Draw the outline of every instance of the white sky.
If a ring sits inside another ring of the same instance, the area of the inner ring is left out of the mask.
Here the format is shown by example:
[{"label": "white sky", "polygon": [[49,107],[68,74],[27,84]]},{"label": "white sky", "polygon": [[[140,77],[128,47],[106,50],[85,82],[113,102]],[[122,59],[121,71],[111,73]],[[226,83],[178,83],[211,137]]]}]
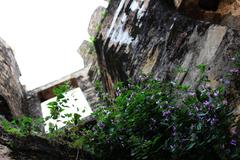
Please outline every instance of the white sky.
[{"label": "white sky", "polygon": [[[83,40],[89,38],[87,31],[88,25],[92,14],[97,7],[101,5],[107,7],[107,2],[100,0],[20,0],[0,0],[0,37],[6,41],[11,47],[13,49],[22,74],[21,80],[22,84],[26,85],[28,90],[30,90],[56,80],[83,68],[83,61],[77,51]],[[79,88],[68,93],[69,95],[73,95],[79,99],[73,103],[76,105],[65,111],[71,113],[76,112],[76,107],[80,107],[80,111],[84,109],[87,111],[81,115],[84,117],[92,113],[87,102]],[[49,101],[42,103],[43,117],[49,116],[49,111],[47,107]],[[59,127],[63,126],[60,122]]]},{"label": "white sky", "polygon": [[32,89],[48,83],[69,74],[82,68],[83,66],[82,60],[80,56],[77,52],[77,50],[83,40],[88,38],[87,28],[91,16],[94,10],[100,5],[108,5],[102,0],[25,0],[0,0],[0,37],[6,41],[13,49],[21,71],[22,75],[21,79],[22,83],[26,85],[28,89]]}]

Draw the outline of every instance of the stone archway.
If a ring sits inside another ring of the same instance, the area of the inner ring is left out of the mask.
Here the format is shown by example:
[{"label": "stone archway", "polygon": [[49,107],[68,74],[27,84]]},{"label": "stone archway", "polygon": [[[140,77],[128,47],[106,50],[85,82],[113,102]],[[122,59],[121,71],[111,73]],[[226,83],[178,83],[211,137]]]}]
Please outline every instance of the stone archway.
[{"label": "stone archway", "polygon": [[6,119],[10,121],[10,119],[11,121],[13,117],[11,111],[7,102],[4,97],[0,95],[0,115],[6,118]]}]

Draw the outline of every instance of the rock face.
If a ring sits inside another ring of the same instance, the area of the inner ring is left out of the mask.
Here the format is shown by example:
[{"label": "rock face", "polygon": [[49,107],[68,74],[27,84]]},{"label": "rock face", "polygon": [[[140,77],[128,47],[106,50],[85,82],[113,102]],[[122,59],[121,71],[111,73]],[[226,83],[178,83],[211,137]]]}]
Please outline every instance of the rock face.
[{"label": "rock face", "polygon": [[92,65],[93,62],[96,61],[96,53],[95,48],[93,42],[90,42],[86,40],[84,40],[78,50],[78,52],[81,56],[83,59],[84,63],[84,67],[89,66],[87,65]]},{"label": "rock face", "polygon": [[[20,83],[19,78],[21,74],[14,56],[12,49],[1,39],[0,40],[0,71],[1,75],[0,80],[0,97],[2,97],[2,101],[6,100],[6,105],[0,105],[0,106],[3,110],[4,106],[6,108],[5,110],[9,109],[12,115],[12,116],[16,116],[24,114],[23,113],[24,107],[23,109],[24,97],[25,91]],[[0,114],[4,115],[4,113],[0,113]]]},{"label": "rock face", "polygon": [[[107,10],[108,14],[104,20],[99,34],[96,41],[95,45],[98,57],[98,63],[101,70],[101,77],[106,90],[110,93],[114,95],[112,87],[114,82],[119,81],[126,81],[129,77],[136,78],[142,73],[147,74],[152,74],[157,78],[164,80],[175,80],[185,84],[190,84],[194,86],[198,85],[196,80],[200,76],[196,66],[200,64],[206,64],[208,69],[207,74],[211,85],[215,86],[219,84],[227,73],[231,70],[234,62],[232,60],[236,53],[240,47],[240,32],[226,26],[222,26],[208,22],[195,20],[184,15],[175,8],[172,4],[166,1],[152,0],[117,0],[111,2]],[[239,75],[234,74],[232,78],[228,78],[235,100],[238,100],[240,88],[238,82]],[[187,69],[186,73],[173,74],[177,67],[182,67]]]},{"label": "rock face", "polygon": [[0,81],[0,114],[9,120],[10,120],[14,117],[20,116],[24,115],[32,117],[37,117],[42,116],[41,107],[40,105],[34,106],[28,105],[31,103],[28,103],[27,98],[27,94],[28,94],[20,82],[19,79],[21,75],[18,65],[15,59],[14,54],[11,48],[6,44],[4,40],[0,39],[0,74],[1,72]]},{"label": "rock face", "polygon": [[12,157],[11,159],[10,155],[12,151],[6,146],[0,144],[0,159],[3,160],[12,160]]},{"label": "rock face", "polygon": [[101,23],[102,19],[106,14],[106,8],[102,7],[98,7],[94,12],[89,23],[88,32],[91,37],[95,37],[97,34],[101,26]]}]

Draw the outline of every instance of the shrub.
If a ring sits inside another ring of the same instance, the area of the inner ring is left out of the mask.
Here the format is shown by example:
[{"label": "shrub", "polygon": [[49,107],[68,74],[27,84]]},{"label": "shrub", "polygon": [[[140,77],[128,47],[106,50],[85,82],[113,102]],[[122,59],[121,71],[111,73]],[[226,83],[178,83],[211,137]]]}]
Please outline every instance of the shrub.
[{"label": "shrub", "polygon": [[[161,82],[152,78],[147,78],[134,84],[129,82],[128,86],[124,86],[120,83],[116,88],[116,92],[117,98],[113,101],[108,101],[105,106],[93,114],[99,123],[90,130],[86,130],[82,134],[81,139],[86,149],[90,150],[100,159],[142,159],[161,160],[195,159],[199,160],[208,159],[237,159],[239,153],[239,146],[238,123],[236,123],[236,117],[233,111],[235,106],[230,106],[225,98],[225,92],[223,86],[213,90],[206,84],[207,80],[200,76],[201,81],[199,87],[195,89],[190,89],[190,86],[167,82]],[[205,67],[201,66],[198,67],[202,73]]]}]

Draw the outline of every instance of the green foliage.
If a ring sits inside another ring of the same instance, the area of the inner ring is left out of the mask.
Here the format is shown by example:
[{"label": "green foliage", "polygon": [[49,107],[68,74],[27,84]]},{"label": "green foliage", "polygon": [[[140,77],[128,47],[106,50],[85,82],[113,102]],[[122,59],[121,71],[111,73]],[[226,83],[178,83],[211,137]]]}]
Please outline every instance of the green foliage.
[{"label": "green foliage", "polygon": [[[149,159],[153,160],[186,159],[195,159],[199,160],[208,159],[236,159],[240,153],[239,146],[240,142],[239,135],[239,123],[235,123],[236,117],[233,113],[234,107],[227,104],[224,93],[224,88],[220,87],[216,89],[212,89],[207,85],[207,81],[204,77],[205,65],[199,65],[198,68],[202,74],[199,87],[195,89],[191,89],[191,87],[167,82],[160,82],[151,78],[146,78],[136,83],[130,82],[127,87],[120,83],[115,87],[117,96],[115,100],[111,99],[100,109],[93,114],[97,120],[97,124],[90,129],[81,132],[81,138],[79,141],[85,149],[92,152],[100,159]],[[230,132],[230,128],[234,128],[234,132]]]},{"label": "green foliage", "polygon": [[35,118],[35,119],[28,117],[22,116],[24,117],[19,117],[10,122],[6,120],[2,119],[0,122],[0,123],[4,130],[10,134],[16,135],[22,137],[20,136],[34,135],[38,135],[43,132],[44,120],[43,118]]},{"label": "green foliage", "polygon": [[189,70],[185,68],[184,68],[180,66],[181,67],[177,67],[176,70],[177,73],[185,73]]},{"label": "green foliage", "polygon": [[[154,160],[178,160],[182,159],[191,160],[209,160],[215,159],[226,160],[237,160],[240,154],[240,144],[239,123],[234,112],[235,106],[231,106],[227,100],[225,88],[221,85],[215,89],[208,86],[208,80],[205,74],[206,66],[202,64],[197,66],[200,73],[199,84],[196,88],[186,85],[173,82],[161,82],[151,77],[142,76],[134,81],[129,79],[128,84],[120,82],[115,85],[116,97],[111,97],[105,93],[100,82],[96,82],[96,88],[98,91],[101,102],[97,111],[93,113],[96,123],[83,128],[83,123],[80,119],[80,115],[76,113],[70,114],[63,114],[64,109],[69,101],[64,94],[70,87],[66,84],[54,89],[53,93],[57,96],[56,100],[49,103],[48,106],[51,112],[51,116],[47,118],[57,120],[61,117],[71,118],[65,122],[66,127],[60,129],[54,124],[49,124],[49,129],[48,138],[67,144],[71,147],[88,151],[94,154],[96,159],[107,160],[143,159]],[[21,136],[36,133],[37,127],[44,121],[35,122],[35,120],[25,117],[11,122],[1,120],[1,124],[7,132]],[[179,72],[186,72],[184,68],[179,68]]]},{"label": "green foliage", "polygon": [[105,18],[106,17],[108,12],[106,11],[108,10],[105,10],[101,12],[101,17]]},{"label": "green foliage", "polygon": [[90,44],[94,45],[95,41],[96,43],[96,38],[91,36],[90,36],[89,40]]},{"label": "green foliage", "polygon": [[240,68],[240,51],[236,53],[234,57],[234,63],[235,61],[234,65],[235,63],[235,68],[236,66],[239,70]]},{"label": "green foliage", "polygon": [[[53,92],[57,99],[48,103],[48,107],[50,110],[50,116],[46,118],[46,121],[50,119],[55,120],[59,122],[60,121],[59,119],[61,118],[66,119],[62,122],[66,125],[72,127],[81,123],[81,115],[78,113],[64,113],[63,111],[70,106],[68,106],[68,102],[70,101],[70,99],[66,97],[66,92],[70,90],[70,86],[69,83],[66,82],[58,86],[53,89]],[[64,133],[63,129],[59,129],[57,125],[52,123],[49,123],[49,129],[48,138],[57,138]]]},{"label": "green foliage", "polygon": [[51,118],[56,120],[57,119],[61,116],[61,114],[64,110],[64,108],[68,108],[67,103],[69,99],[65,97],[65,94],[68,90],[69,92],[70,87],[68,83],[64,83],[64,84],[58,86],[54,88],[53,89],[53,93],[56,97],[56,100],[48,103],[49,104],[47,104],[50,111],[50,117],[48,117],[48,119]]}]

